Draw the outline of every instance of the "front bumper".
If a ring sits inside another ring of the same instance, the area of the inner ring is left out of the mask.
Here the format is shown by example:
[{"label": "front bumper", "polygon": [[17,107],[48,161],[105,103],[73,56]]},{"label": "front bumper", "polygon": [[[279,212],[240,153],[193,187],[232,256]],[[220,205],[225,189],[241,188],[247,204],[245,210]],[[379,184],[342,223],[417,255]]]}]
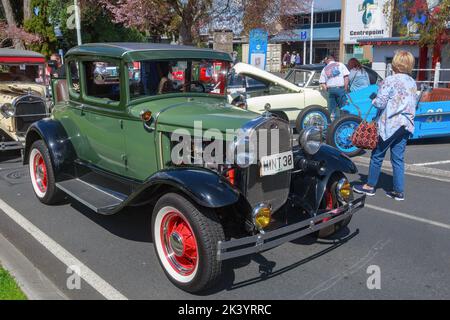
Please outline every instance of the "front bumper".
[{"label": "front bumper", "polygon": [[[345,219],[363,207],[364,207],[366,195],[365,195],[341,207],[325,212],[319,214],[312,218],[290,225],[269,232],[261,233],[256,235],[222,242],[218,241],[218,260],[225,260],[247,255],[267,250],[296,239],[307,235],[327,227]],[[331,218],[327,222],[322,222],[325,218]]]}]

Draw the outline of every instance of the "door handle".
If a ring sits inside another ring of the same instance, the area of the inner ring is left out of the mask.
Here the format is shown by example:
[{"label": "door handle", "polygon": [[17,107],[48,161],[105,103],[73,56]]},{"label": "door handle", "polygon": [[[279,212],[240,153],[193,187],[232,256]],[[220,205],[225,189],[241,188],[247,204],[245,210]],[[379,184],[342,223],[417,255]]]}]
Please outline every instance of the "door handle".
[{"label": "door handle", "polygon": [[80,112],[81,110],[80,114],[81,116],[85,116],[85,106],[83,105],[80,106]]}]

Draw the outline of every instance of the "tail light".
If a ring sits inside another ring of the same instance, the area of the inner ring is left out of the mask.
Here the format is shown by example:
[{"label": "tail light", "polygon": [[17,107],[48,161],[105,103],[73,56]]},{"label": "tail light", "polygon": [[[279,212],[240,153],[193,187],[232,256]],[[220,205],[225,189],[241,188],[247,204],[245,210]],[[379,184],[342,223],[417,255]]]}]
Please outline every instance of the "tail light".
[{"label": "tail light", "polygon": [[235,169],[231,169],[227,171],[225,175],[226,179],[230,182],[230,184],[234,186],[235,184]]}]

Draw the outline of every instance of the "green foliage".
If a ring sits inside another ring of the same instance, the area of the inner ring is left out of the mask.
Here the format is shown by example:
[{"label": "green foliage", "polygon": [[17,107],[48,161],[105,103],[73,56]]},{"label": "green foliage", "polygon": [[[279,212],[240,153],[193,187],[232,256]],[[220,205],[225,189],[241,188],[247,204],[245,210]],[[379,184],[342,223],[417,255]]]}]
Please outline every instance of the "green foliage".
[{"label": "green foliage", "polygon": [[[42,41],[38,43],[29,45],[29,49],[35,51],[42,53],[44,55],[49,56],[55,51],[57,44],[57,40],[54,31],[53,26],[49,22],[49,10],[48,1],[44,0],[31,0],[31,7],[33,10],[32,17],[24,22],[24,27],[25,31],[39,35],[42,39]],[[39,12],[37,16],[34,12],[34,8],[39,8]]]},{"label": "green foliage", "polygon": [[370,65],[370,60],[368,59],[360,59],[359,62],[363,65]]},{"label": "green foliage", "polygon": [[14,280],[9,274],[7,271],[0,267],[0,300],[25,300],[27,299]]},{"label": "green foliage", "polygon": [[[393,34],[406,38],[413,36],[419,36],[419,46],[431,46],[439,42],[443,43],[449,40],[446,30],[450,15],[450,0],[441,0],[435,8],[429,9],[428,4],[426,0],[408,0],[404,1],[394,0],[390,0],[385,3],[383,10],[387,20],[391,23],[393,30]],[[413,28],[408,28],[404,20],[415,21],[415,18],[425,18],[415,23]]]},{"label": "green foliage", "polygon": [[[146,40],[145,36],[140,32],[133,28],[126,28],[122,25],[113,23],[111,18],[107,12],[95,1],[87,0],[81,3],[81,30],[83,43],[102,42],[124,42],[128,41],[137,42],[141,42]],[[59,24],[63,37],[62,47],[69,48],[77,45],[76,30],[68,28],[67,23],[70,16],[67,9],[73,4],[73,0],[48,0],[49,5],[50,17],[55,24]]]}]

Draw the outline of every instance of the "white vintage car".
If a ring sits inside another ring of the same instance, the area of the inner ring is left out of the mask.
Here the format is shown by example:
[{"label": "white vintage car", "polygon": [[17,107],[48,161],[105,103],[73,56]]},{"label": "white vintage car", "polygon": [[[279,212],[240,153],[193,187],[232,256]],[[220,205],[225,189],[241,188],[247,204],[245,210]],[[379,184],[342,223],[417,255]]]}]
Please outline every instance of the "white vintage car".
[{"label": "white vintage car", "polygon": [[48,116],[49,112],[46,100],[45,74],[44,70],[46,61],[44,56],[38,53],[30,51],[9,49],[0,49],[0,151],[22,149],[24,144],[25,135],[29,126],[34,122]]},{"label": "white vintage car", "polygon": [[301,122],[309,121],[309,125],[323,122],[322,116],[329,120],[329,114],[327,108],[327,93],[319,90],[318,88],[301,87],[275,75],[245,63],[239,63],[234,66],[228,82],[228,101],[233,104],[242,108],[246,108],[251,111],[259,113],[263,113],[267,104],[270,104],[270,111],[274,113],[296,125],[298,131],[303,130],[303,125]]}]

